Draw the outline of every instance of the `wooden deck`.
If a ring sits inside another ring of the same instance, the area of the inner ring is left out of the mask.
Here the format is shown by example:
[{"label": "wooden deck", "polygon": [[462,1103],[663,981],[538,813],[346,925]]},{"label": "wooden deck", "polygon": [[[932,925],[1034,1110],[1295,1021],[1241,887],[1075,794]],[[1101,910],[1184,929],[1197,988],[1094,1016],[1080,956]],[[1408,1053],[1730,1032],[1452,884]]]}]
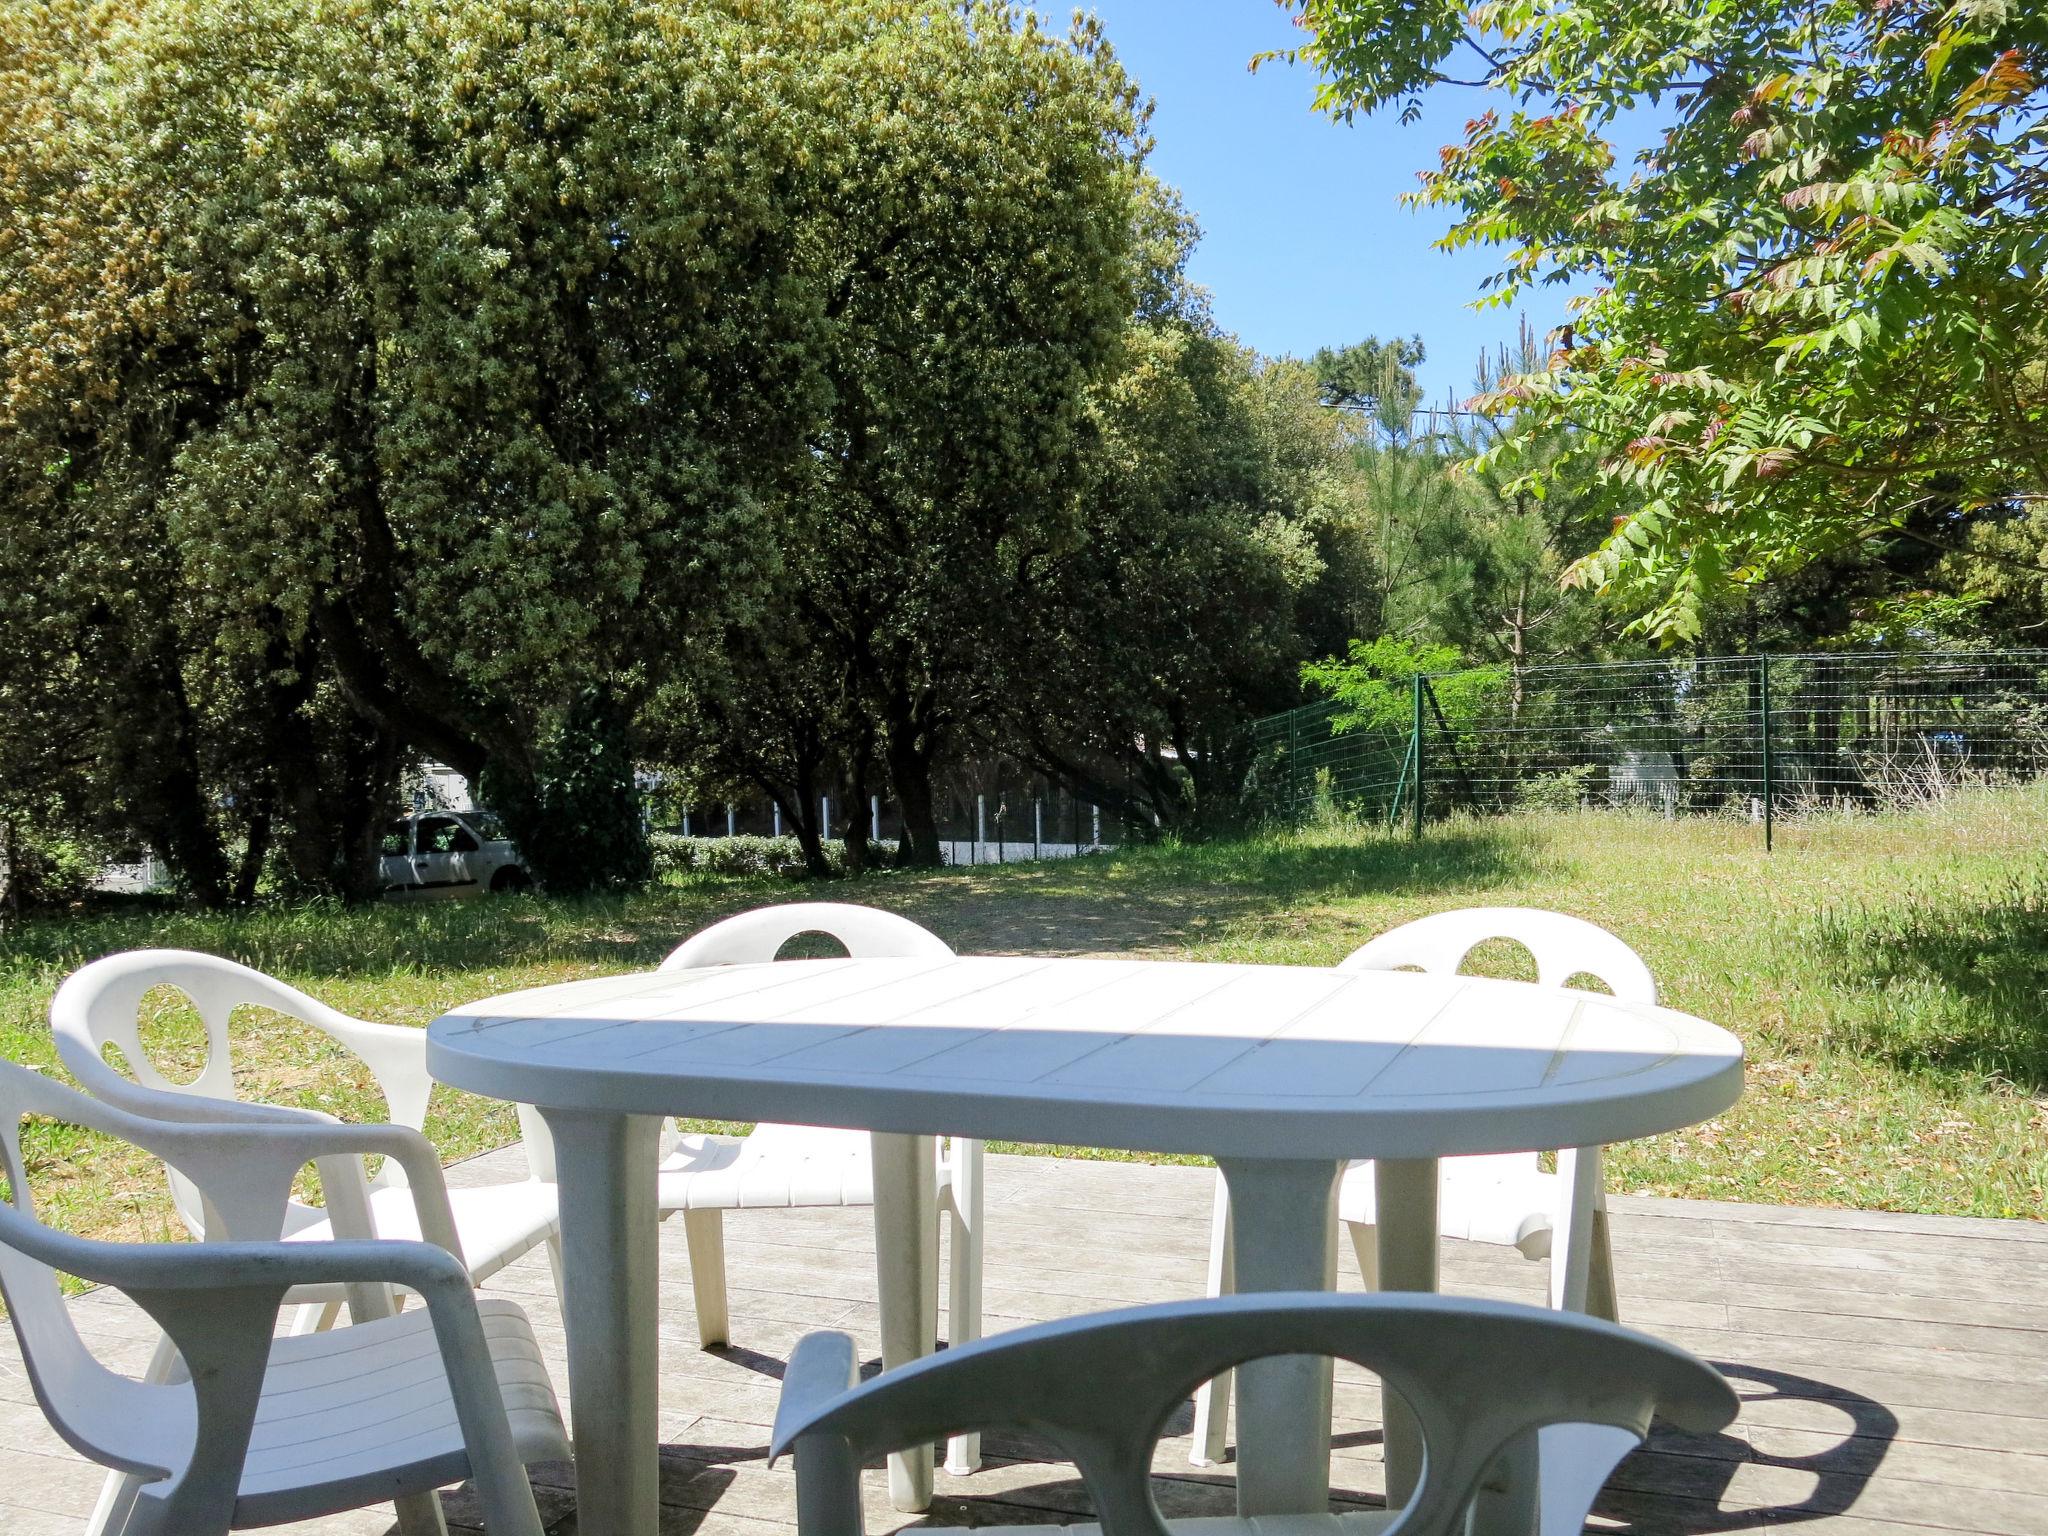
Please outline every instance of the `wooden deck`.
[{"label": "wooden deck", "polygon": [[[1719,1363],[1745,1399],[1738,1424],[1711,1439],[1664,1433],[1620,1469],[1597,1509],[1594,1529],[1650,1533],[1731,1531],[1803,1524],[1817,1536],[1899,1536],[1936,1531],[2042,1536],[2048,1532],[2048,1225],[1628,1198],[1613,1202],[1614,1237],[1624,1318]],[[800,1334],[822,1326],[851,1330],[871,1357],[878,1347],[869,1213],[756,1211],[727,1218],[734,1348],[698,1350],[679,1222],[664,1231],[662,1358],[663,1535],[784,1536],[794,1521],[788,1466],[766,1467],[766,1444],[783,1360]],[[988,1328],[1201,1293],[1212,1175],[1203,1169],[997,1157],[989,1160]],[[44,1426],[8,1335],[0,1354],[0,1536],[80,1532],[101,1480]],[[941,1480],[932,1525],[1070,1520],[1087,1508],[1071,1469],[998,1441],[979,1475]],[[1332,1459],[1337,1500],[1372,1504],[1380,1490],[1376,1394],[1362,1379],[1340,1375]],[[1476,1295],[1541,1300],[1541,1269],[1509,1251],[1446,1243],[1444,1289]],[[1230,1480],[1188,1466],[1186,1416],[1159,1449],[1160,1503],[1168,1515],[1229,1512]],[[87,1337],[109,1362],[140,1371],[153,1337],[145,1318],[117,1298],[93,1294],[74,1303]],[[538,1255],[498,1276],[487,1289],[519,1298],[559,1363],[563,1337],[545,1263]],[[543,1519],[557,1536],[576,1530],[570,1468],[538,1470]],[[391,1531],[389,1511],[367,1511],[289,1530],[335,1536]],[[488,1179],[517,1155],[499,1153],[452,1170],[454,1182]],[[474,1506],[458,1491],[446,1499],[451,1527],[475,1522]],[[868,1498],[871,1531],[896,1526],[876,1485]]]}]

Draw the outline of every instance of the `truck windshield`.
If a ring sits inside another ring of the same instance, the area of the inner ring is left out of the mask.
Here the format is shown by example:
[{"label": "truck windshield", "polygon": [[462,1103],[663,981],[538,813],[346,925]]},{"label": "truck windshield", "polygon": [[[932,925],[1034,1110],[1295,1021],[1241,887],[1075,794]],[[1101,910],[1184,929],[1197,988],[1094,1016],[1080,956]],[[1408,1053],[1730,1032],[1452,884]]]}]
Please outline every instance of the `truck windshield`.
[{"label": "truck windshield", "polygon": [[488,841],[499,841],[507,839],[507,833],[501,821],[492,813],[481,811],[463,812],[463,817],[479,837]]}]

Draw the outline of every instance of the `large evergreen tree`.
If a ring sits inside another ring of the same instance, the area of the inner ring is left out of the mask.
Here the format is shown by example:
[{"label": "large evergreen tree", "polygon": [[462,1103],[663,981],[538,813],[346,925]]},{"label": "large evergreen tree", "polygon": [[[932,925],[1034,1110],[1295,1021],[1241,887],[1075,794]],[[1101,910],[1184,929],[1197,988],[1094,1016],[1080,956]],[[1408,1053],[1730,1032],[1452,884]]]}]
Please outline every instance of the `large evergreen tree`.
[{"label": "large evergreen tree", "polygon": [[[23,578],[0,598],[0,691],[71,725],[65,763],[88,774],[107,820],[154,843],[204,901],[246,896],[274,843],[308,886],[360,890],[374,826],[405,754],[436,757],[486,785],[556,887],[630,879],[642,865],[629,764],[657,688],[683,679],[701,700],[778,686],[749,665],[802,637],[832,713],[868,721],[902,799],[914,807],[991,646],[1012,640],[1001,609],[1017,562],[1073,540],[1085,403],[1139,304],[1160,198],[1144,176],[1137,96],[1092,28],[1052,37],[1026,7],[924,0],[797,0],[793,3],[491,0],[143,0],[126,10],[62,1],[0,8],[0,325],[0,529]],[[48,762],[39,804],[68,786]],[[912,851],[936,857],[925,816]]]}]

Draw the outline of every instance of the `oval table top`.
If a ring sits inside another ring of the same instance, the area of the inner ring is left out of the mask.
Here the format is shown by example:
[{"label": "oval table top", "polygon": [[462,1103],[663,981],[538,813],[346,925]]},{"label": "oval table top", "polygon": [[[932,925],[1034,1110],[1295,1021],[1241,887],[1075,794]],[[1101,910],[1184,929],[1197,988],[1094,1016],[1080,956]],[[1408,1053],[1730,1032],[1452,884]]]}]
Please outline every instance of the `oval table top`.
[{"label": "oval table top", "polygon": [[1667,1131],[1708,1119],[1734,1103],[1742,1084],[1742,1045],[1727,1031],[1671,1009],[1619,1003],[1607,995],[1485,978],[1167,960],[962,957],[792,961],[588,979],[475,1002],[433,1021],[427,1067],[447,1085],[541,1108],[786,1122],[1206,1155],[1275,1158],[1425,1157],[1601,1144]]}]

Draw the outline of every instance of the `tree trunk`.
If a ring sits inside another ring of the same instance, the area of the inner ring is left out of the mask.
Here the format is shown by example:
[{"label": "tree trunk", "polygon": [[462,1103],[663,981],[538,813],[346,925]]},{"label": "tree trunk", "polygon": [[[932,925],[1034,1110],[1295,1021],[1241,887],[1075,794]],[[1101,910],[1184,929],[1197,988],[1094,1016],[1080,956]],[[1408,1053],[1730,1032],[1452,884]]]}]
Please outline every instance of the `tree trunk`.
[{"label": "tree trunk", "polygon": [[336,886],[345,901],[370,900],[379,894],[382,884],[379,847],[382,831],[398,802],[398,786],[406,754],[400,739],[365,722],[363,735],[350,745],[343,758],[345,794],[335,824]]},{"label": "tree trunk", "polygon": [[110,780],[132,787],[134,825],[161,854],[194,900],[212,910],[226,905],[230,894],[230,872],[199,765],[193,715],[174,642],[167,632],[157,638],[156,650],[125,679],[133,690],[125,698],[118,693],[110,705],[118,714],[109,736],[120,744],[117,761],[108,764]]},{"label": "tree trunk", "polygon": [[232,904],[244,907],[255,900],[262,870],[272,842],[273,817],[267,809],[255,811],[248,819],[245,846],[234,876],[231,895]]},{"label": "tree trunk", "polygon": [[351,716],[333,726],[294,716],[284,735],[279,779],[284,811],[280,854],[293,885],[302,891],[356,903],[374,897],[382,886],[377,847],[382,824],[397,810],[396,789],[404,750],[398,739],[369,720]]},{"label": "tree trunk", "polygon": [[868,803],[871,768],[871,746],[864,742],[855,747],[840,785],[844,873],[850,877],[859,878],[867,872],[874,861],[868,819]]},{"label": "tree trunk", "polygon": [[808,768],[800,770],[793,793],[785,793],[778,789],[770,790],[782,808],[791,833],[797,840],[807,870],[814,878],[827,879],[834,873],[824,849],[815,775]]},{"label": "tree trunk", "polygon": [[148,841],[159,849],[193,899],[207,909],[225,907],[229,893],[229,871],[227,858],[209,814],[203,789],[191,764],[180,762],[170,764],[156,786],[157,813],[145,831]]},{"label": "tree trunk", "polygon": [[420,703],[430,695],[395,680],[343,600],[327,599],[314,602],[312,614],[341,687],[360,716],[448,765],[474,785],[481,779],[491,754],[479,736],[452,722],[447,714]]},{"label": "tree trunk", "polygon": [[18,917],[21,907],[18,872],[19,846],[17,827],[11,818],[0,818],[0,916]]},{"label": "tree trunk", "polygon": [[917,726],[909,699],[897,697],[890,700],[885,743],[890,780],[902,816],[903,836],[895,859],[898,867],[937,868],[944,864],[934,810],[931,772],[933,753],[929,736]]}]

